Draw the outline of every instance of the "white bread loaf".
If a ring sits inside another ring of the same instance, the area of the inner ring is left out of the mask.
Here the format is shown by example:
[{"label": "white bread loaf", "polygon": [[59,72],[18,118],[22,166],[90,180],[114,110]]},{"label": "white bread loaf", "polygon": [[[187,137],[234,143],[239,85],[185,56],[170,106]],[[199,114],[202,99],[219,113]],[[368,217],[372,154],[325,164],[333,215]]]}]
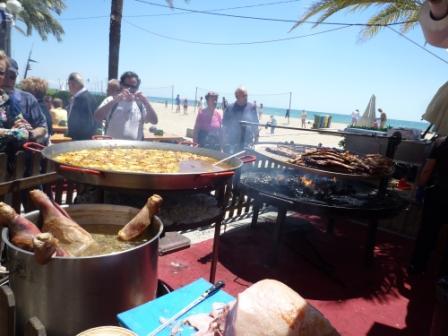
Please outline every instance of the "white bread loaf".
[{"label": "white bread loaf", "polygon": [[300,295],[284,284],[275,280],[268,279],[257,282],[238,295],[236,303],[231,309],[226,319],[225,336],[335,336],[339,335],[326,318],[316,309],[305,301]]}]

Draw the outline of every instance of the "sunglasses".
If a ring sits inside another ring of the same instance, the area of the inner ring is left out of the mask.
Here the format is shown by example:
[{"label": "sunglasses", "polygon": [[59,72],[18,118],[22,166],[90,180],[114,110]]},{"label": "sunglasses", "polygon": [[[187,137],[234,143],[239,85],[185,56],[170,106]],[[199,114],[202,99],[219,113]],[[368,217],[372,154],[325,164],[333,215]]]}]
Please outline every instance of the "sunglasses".
[{"label": "sunglasses", "polygon": [[6,77],[9,79],[14,80],[17,78],[17,74],[10,72],[8,72]]},{"label": "sunglasses", "polygon": [[124,88],[131,89],[138,89],[138,86],[136,85],[126,84],[122,84],[120,85]]},{"label": "sunglasses", "polygon": [[4,71],[0,70],[0,76],[4,76],[6,73],[6,71]]}]

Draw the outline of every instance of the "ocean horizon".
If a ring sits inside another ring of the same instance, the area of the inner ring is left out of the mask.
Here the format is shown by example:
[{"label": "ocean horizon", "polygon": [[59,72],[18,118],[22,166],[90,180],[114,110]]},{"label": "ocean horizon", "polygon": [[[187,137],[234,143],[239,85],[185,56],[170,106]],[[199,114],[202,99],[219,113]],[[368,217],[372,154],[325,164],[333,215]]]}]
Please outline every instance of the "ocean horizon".
[{"label": "ocean horizon", "polygon": [[[398,128],[400,127],[405,128],[418,129],[422,131],[426,130],[429,125],[429,123],[423,120],[421,121],[414,121],[395,119],[387,119],[386,125],[394,128]],[[352,120],[351,114],[341,114],[329,112],[315,111],[309,110],[305,110],[307,113],[307,120],[313,120],[315,116],[331,116],[334,123],[341,123],[345,124],[350,125]],[[286,113],[286,108],[282,108],[274,107],[263,106],[263,115],[273,115],[277,117],[284,117]],[[171,97],[168,98],[164,97],[150,97],[151,100],[155,102],[162,103],[168,102],[168,104],[171,104]],[[300,118],[302,113],[303,109],[291,109],[290,114],[290,118]],[[195,101],[193,100],[188,100],[189,106],[195,106]],[[379,113],[377,117],[379,118]]]}]

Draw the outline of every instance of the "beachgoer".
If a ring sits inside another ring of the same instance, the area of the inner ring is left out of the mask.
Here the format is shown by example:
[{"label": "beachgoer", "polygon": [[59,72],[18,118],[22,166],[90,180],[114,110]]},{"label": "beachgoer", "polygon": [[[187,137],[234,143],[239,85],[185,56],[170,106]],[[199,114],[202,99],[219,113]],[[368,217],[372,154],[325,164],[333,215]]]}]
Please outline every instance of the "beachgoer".
[{"label": "beachgoer", "polygon": [[260,103],[258,110],[258,117],[260,122],[261,122],[264,111],[263,109],[264,109],[263,103]]},{"label": "beachgoer", "polygon": [[168,108],[168,100],[165,100],[165,108]]},{"label": "beachgoer", "polygon": [[384,129],[386,127],[387,117],[386,113],[380,108],[378,108],[378,112],[380,113],[380,120],[379,127],[380,129]]},{"label": "beachgoer", "polygon": [[205,107],[204,104],[204,100],[202,96],[201,95],[199,102],[198,100],[197,106],[199,110],[204,108]]},{"label": "beachgoer", "polygon": [[222,98],[221,109],[224,111],[227,109],[228,105],[227,101],[225,97]]},{"label": "beachgoer", "polygon": [[273,115],[270,116],[270,120],[271,121],[267,122],[266,126],[269,127],[270,127],[270,133],[273,134],[274,134],[275,128],[277,125],[277,121]]},{"label": "beachgoer", "polygon": [[176,106],[176,110],[175,113],[180,113],[180,109],[181,101],[180,96],[178,93],[175,99]]},{"label": "beachgoer", "polygon": [[144,134],[143,127],[145,123],[157,124],[158,120],[156,113],[148,100],[142,92],[138,91],[140,84],[140,79],[136,73],[128,71],[121,75],[120,80],[121,91],[118,95],[106,97],[95,112],[95,117],[97,121],[106,121],[105,134],[115,139],[143,140]]},{"label": "beachgoer", "polygon": [[120,83],[118,79],[110,79],[108,82],[107,90],[106,94],[108,95],[106,96],[114,96],[118,95],[121,91]]},{"label": "beachgoer", "polygon": [[218,97],[218,94],[214,92],[209,92],[205,97],[207,106],[199,111],[195,123],[193,131],[193,141],[199,145],[199,146],[216,150],[220,150],[222,142],[222,117],[220,112],[216,109]]},{"label": "beachgoer", "polygon": [[47,144],[48,138],[47,120],[39,105],[39,104],[34,96],[28,92],[23,91],[15,87],[16,81],[18,74],[18,67],[17,63],[14,59],[10,58],[8,60],[9,66],[3,81],[3,88],[12,100],[18,102],[23,118],[29,123],[29,140],[43,144]]},{"label": "beachgoer", "polygon": [[79,73],[74,72],[69,75],[68,80],[68,85],[71,96],[71,98],[68,110],[68,136],[75,140],[86,140],[91,139],[94,134],[96,133],[97,125],[94,118],[94,113],[96,106],[94,98],[87,90],[84,86],[84,81],[82,77]]},{"label": "beachgoer", "polygon": [[224,112],[223,119],[223,123],[224,151],[230,153],[234,153],[243,147],[253,144],[258,130],[258,126],[245,126],[244,135],[244,139],[242,139],[242,127],[239,121],[246,121],[256,123],[258,123],[258,116],[254,107],[251,103],[248,102],[248,97],[247,90],[243,87],[238,87],[235,91],[236,102],[228,106]]},{"label": "beachgoer", "polygon": [[20,86],[23,91],[31,93],[37,100],[41,110],[45,116],[47,125],[48,134],[51,135],[53,134],[53,130],[52,119],[49,110],[45,101],[46,94],[48,89],[48,83],[46,80],[36,77],[29,77],[21,81]]},{"label": "beachgoer", "polygon": [[356,125],[358,121],[359,115],[359,111],[357,108],[356,110],[352,112],[352,126],[356,126]]},{"label": "beachgoer", "polygon": [[[410,267],[410,272],[415,273],[420,273],[425,271],[432,252],[436,244],[442,226],[446,224],[446,210],[448,206],[448,168],[448,137],[441,137],[436,140],[433,148],[417,180],[417,200],[421,201],[424,193],[423,209],[420,226],[415,245]],[[440,272],[443,275],[448,275],[448,247],[445,246]]]},{"label": "beachgoer", "polygon": [[67,126],[67,117],[68,113],[67,112],[63,107],[63,103],[62,99],[58,98],[54,98],[53,101],[53,105],[54,107],[50,110],[50,114],[52,119],[53,124],[59,126]]},{"label": "beachgoer", "polygon": [[289,107],[286,111],[285,116],[286,121],[287,119],[287,124],[291,123],[290,122],[290,110]]},{"label": "beachgoer", "polygon": [[183,114],[186,115],[188,114],[188,102],[187,98],[184,98],[183,103]]},{"label": "beachgoer", "polygon": [[437,47],[448,48],[448,2],[445,0],[429,0],[424,3],[421,10],[419,18],[420,24],[427,42]]},{"label": "beachgoer", "polygon": [[301,116],[301,126],[302,128],[306,128],[306,124],[307,114],[306,110],[303,110]]}]

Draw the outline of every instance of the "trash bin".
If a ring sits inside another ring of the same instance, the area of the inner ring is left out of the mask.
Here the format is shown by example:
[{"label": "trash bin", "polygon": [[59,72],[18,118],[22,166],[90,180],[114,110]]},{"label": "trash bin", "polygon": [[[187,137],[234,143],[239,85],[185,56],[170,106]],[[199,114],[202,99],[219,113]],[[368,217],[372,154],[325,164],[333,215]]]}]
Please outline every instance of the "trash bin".
[{"label": "trash bin", "polygon": [[444,276],[437,281],[436,288],[436,302],[433,314],[431,329],[431,336],[444,336],[448,335],[448,280],[448,276]]}]

